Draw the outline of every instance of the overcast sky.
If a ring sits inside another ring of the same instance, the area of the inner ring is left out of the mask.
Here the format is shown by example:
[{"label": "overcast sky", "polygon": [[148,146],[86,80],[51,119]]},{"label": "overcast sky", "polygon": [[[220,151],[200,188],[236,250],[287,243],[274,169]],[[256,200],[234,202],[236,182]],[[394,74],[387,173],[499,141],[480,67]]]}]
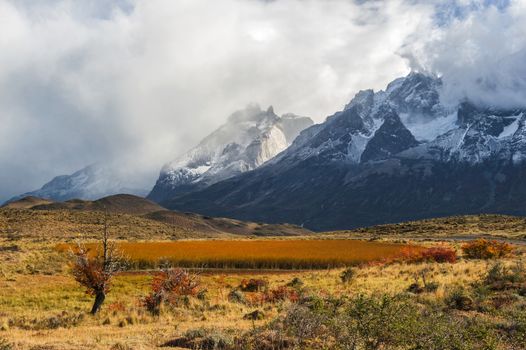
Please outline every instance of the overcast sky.
[{"label": "overcast sky", "polygon": [[446,87],[443,100],[453,103],[463,96],[491,104],[520,105],[526,102],[526,0],[435,0],[354,0],[84,0],[0,0],[0,202],[13,195],[38,188],[56,175],[70,173],[92,163],[120,159],[147,187],[152,185],[161,166],[190,148],[224,121],[230,113],[254,101],[264,108],[272,104],[279,115],[288,112],[309,116],[319,122],[345,105],[359,89],[383,89],[388,82],[415,69],[443,76]]}]

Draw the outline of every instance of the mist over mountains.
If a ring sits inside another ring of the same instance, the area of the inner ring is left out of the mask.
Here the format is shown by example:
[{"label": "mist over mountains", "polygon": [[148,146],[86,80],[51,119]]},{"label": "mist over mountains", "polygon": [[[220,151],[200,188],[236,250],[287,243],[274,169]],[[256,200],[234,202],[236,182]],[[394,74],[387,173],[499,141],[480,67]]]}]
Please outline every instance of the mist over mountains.
[{"label": "mist over mountains", "polygon": [[[161,175],[153,189],[145,187],[136,174],[131,177],[125,162],[118,161],[94,164],[81,169],[70,175],[57,176],[37,190],[17,195],[8,201],[14,201],[27,196],[37,197],[60,201],[75,199],[92,200],[111,195],[123,193],[144,196],[149,194],[149,198],[158,201],[169,199],[174,195],[198,189],[233,176],[256,168],[288,147],[296,137],[300,131],[313,124],[311,118],[298,116],[289,113],[280,117],[275,114],[272,105],[265,112],[256,104],[250,104],[244,109],[231,114],[225,123],[188,152],[163,167]],[[151,169],[143,169],[143,173],[148,174]]]}]

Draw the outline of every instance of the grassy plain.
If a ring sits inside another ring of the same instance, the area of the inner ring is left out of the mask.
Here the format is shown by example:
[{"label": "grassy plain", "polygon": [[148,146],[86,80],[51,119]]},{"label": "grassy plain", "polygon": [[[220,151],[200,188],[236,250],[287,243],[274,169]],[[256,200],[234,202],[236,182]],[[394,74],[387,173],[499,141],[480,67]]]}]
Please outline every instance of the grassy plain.
[{"label": "grassy plain", "polygon": [[[367,266],[359,269],[353,283],[344,285],[339,278],[342,269],[307,271],[290,271],[275,273],[233,273],[201,274],[201,283],[208,291],[206,301],[194,300],[187,306],[165,311],[158,317],[149,316],[139,304],[139,299],[147,294],[152,276],[148,274],[123,274],[117,277],[101,314],[92,318],[87,313],[93,300],[67,275],[50,276],[34,275],[17,275],[0,283],[0,326],[4,329],[0,334],[11,342],[18,349],[109,349],[117,344],[125,344],[130,349],[154,349],[191,329],[214,329],[239,333],[267,323],[287,309],[289,302],[274,304],[243,304],[231,302],[228,296],[231,290],[240,284],[244,278],[261,278],[267,280],[271,287],[285,285],[295,278],[301,279],[306,290],[313,295],[339,297],[363,294],[386,293],[392,294],[404,293],[423,270],[428,278],[440,285],[435,292],[421,296],[421,300],[442,300],[454,286],[467,285],[483,278],[489,263],[484,261],[461,261],[454,264],[421,263],[416,265],[398,264],[386,266]],[[254,321],[242,319],[244,315],[255,310],[264,310],[264,319]],[[507,264],[513,264],[513,260],[507,260]]]},{"label": "grassy plain", "polygon": [[[455,264],[426,262],[414,264],[400,262],[388,264],[368,264],[353,268],[354,274],[351,283],[343,283],[340,277],[343,267],[308,270],[240,271],[202,271],[199,276],[201,288],[206,290],[201,298],[191,298],[180,305],[164,306],[160,316],[150,315],[141,304],[141,299],[148,295],[154,272],[124,272],[116,276],[100,314],[94,317],[88,314],[93,301],[69,274],[67,255],[55,249],[59,242],[69,242],[86,228],[88,243],[100,233],[101,224],[93,214],[59,212],[63,221],[58,224],[56,213],[22,211],[24,217],[18,221],[16,230],[0,232],[0,349],[49,350],[90,349],[161,349],[169,342],[192,333],[207,332],[231,339],[260,330],[290,319],[290,312],[305,307],[288,299],[272,302],[257,298],[259,292],[240,292],[246,300],[241,302],[232,299],[232,295],[247,278],[267,280],[269,290],[294,285],[306,301],[318,298],[338,305],[358,296],[399,295],[409,298],[419,311],[428,308],[453,319],[450,329],[464,321],[484,325],[479,331],[491,330],[495,335],[495,342],[479,349],[513,350],[524,349],[523,344],[508,341],[510,336],[520,340],[526,329],[515,312],[526,316],[526,293],[521,289],[511,289],[507,283],[495,290],[483,283],[496,261],[459,259]],[[132,234],[130,239],[122,239],[131,225],[144,223],[141,219],[119,214],[112,217],[112,232],[128,255],[142,259],[154,259],[175,254],[192,255],[201,261],[206,257],[224,258],[225,251],[235,251],[239,260],[258,255],[267,259],[270,251],[273,259],[294,256],[327,259],[327,252],[347,256],[353,247],[362,247],[352,254],[372,254],[368,249],[382,247],[381,254],[391,254],[396,241],[427,246],[445,246],[455,248],[460,257],[462,241],[446,240],[450,237],[476,237],[481,233],[520,240],[523,230],[520,218],[505,219],[499,216],[491,225],[491,217],[438,219],[431,222],[409,223],[405,231],[403,224],[369,230],[375,241],[361,246],[362,242],[341,239],[364,237],[360,232],[329,234],[322,240],[311,237],[231,241],[184,240],[167,243],[172,231],[169,227],[159,232],[152,230],[152,241],[144,241],[153,226],[142,226]],[[525,246],[517,243],[515,255],[498,260],[510,271],[525,260]],[[462,288],[473,305],[465,309],[450,308],[451,295],[458,288]],[[423,285],[423,279],[435,288],[422,292],[409,292],[414,284]],[[295,349],[323,349],[310,338],[308,343],[297,345]],[[263,314],[255,320],[247,319],[246,315],[257,310]],[[328,329],[322,324],[320,338],[325,340]],[[432,349],[471,349],[467,347],[436,347]],[[435,241],[410,240],[411,235]],[[311,324],[302,325],[299,329],[308,330]],[[377,349],[395,349],[388,345]],[[353,264],[354,260],[349,258],[345,263]],[[2,340],[9,346],[2,349]],[[405,236],[399,232],[412,232]],[[262,241],[267,251],[261,249]]]}]

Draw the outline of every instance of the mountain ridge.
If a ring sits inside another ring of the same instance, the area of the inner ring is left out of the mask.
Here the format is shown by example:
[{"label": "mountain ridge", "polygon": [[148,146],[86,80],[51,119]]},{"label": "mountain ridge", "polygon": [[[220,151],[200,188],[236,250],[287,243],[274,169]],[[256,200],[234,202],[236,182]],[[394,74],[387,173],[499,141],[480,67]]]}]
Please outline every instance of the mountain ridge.
[{"label": "mountain ridge", "polygon": [[162,202],[168,208],[181,208],[202,213],[269,222],[284,221],[302,224],[314,230],[341,229],[449,215],[492,213],[526,215],[526,210],[520,207],[521,201],[526,198],[526,185],[519,181],[526,171],[522,161],[526,148],[525,109],[498,109],[475,105],[465,100],[454,107],[442,105],[440,101],[441,82],[439,78],[427,76],[421,73],[411,73],[407,77],[398,79],[389,84],[385,91],[374,92],[370,90],[360,91],[343,110],[327,118],[325,122],[302,131],[289,148],[259,168],[213,185],[207,188]]}]

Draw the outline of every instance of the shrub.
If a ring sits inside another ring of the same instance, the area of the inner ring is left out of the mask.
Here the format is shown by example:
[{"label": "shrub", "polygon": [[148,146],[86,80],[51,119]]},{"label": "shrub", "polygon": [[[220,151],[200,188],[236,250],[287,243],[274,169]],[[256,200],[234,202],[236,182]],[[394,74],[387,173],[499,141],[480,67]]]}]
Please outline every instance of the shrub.
[{"label": "shrub", "polygon": [[507,275],[506,269],[502,263],[498,262],[489,267],[489,268],[484,279],[484,284],[487,285],[491,285],[496,283],[501,282],[505,279],[506,273]]},{"label": "shrub", "polygon": [[248,313],[243,316],[243,319],[248,320],[260,320],[264,319],[265,315],[261,310],[255,310],[255,311]]},{"label": "shrub", "polygon": [[197,298],[202,301],[206,301],[208,297],[208,290],[206,289],[201,289],[197,294]]},{"label": "shrub", "polygon": [[199,282],[196,275],[192,274],[185,270],[177,268],[179,269],[167,269],[155,276],[152,282],[152,292],[146,297],[142,301],[143,304],[150,313],[157,315],[160,313],[160,307],[163,302],[165,302],[171,305],[177,305],[184,297],[197,295],[199,291]]},{"label": "shrub", "polygon": [[275,289],[268,291],[265,295],[265,301],[271,303],[275,303],[275,302],[288,300],[292,302],[297,302],[299,299],[299,295],[296,289],[291,288],[286,286],[280,286]]},{"label": "shrub", "polygon": [[[419,294],[425,292],[434,292],[438,289],[439,285],[437,282],[432,281],[428,281],[428,274],[431,270],[428,268],[424,268],[417,272],[413,275],[414,279],[414,283],[408,287],[408,291],[415,294]],[[421,285],[419,281],[421,278],[423,285]]]},{"label": "shrub", "polygon": [[10,343],[5,339],[0,337],[0,350],[9,350],[13,349],[13,347],[11,343]]},{"label": "shrub", "polygon": [[505,257],[511,255],[513,248],[511,244],[504,242],[500,242],[496,240],[477,239],[477,240],[470,242],[466,243],[462,246],[462,250],[466,258],[473,259],[492,259]]},{"label": "shrub", "polygon": [[111,350],[133,350],[133,348],[126,344],[118,342],[119,343],[115,343],[110,349]]},{"label": "shrub", "polygon": [[294,277],[287,285],[288,287],[297,288],[297,289],[303,287],[304,283],[300,278],[296,277]]},{"label": "shrub", "polygon": [[191,349],[210,350],[229,349],[233,349],[234,341],[232,334],[231,334],[213,329],[205,329],[201,328],[187,331],[182,337],[171,340],[162,345],[162,347],[177,347]]},{"label": "shrub", "polygon": [[234,289],[230,291],[228,295],[228,300],[233,303],[239,303],[243,304],[246,303],[246,299],[243,293],[240,291],[236,289]]},{"label": "shrub", "polygon": [[236,339],[235,344],[235,349],[266,350],[272,350],[295,349],[296,342],[293,338],[286,335],[284,333],[281,329],[270,329],[266,328],[257,328]]},{"label": "shrub", "polygon": [[409,300],[400,296],[394,297],[385,295],[368,297],[363,295],[351,300],[350,304],[347,310],[347,314],[350,318],[348,327],[354,330],[354,335],[346,338],[350,341],[354,338],[367,349],[396,348],[404,344],[411,331],[418,324],[416,310]]},{"label": "shrub", "polygon": [[349,283],[354,279],[356,274],[354,269],[352,268],[347,268],[340,274],[340,278],[343,283]]},{"label": "shrub", "polygon": [[424,292],[424,289],[419,283],[415,282],[416,283],[412,283],[407,289],[407,291],[412,293],[415,294],[420,294]]},{"label": "shrub", "polygon": [[519,349],[523,348],[526,341],[526,310],[522,309],[522,310],[518,309],[506,314],[506,317],[510,323],[509,329],[506,329],[508,337],[510,338],[510,342],[516,346],[511,349]]},{"label": "shrub", "polygon": [[311,308],[311,305],[295,305],[289,309],[283,321],[283,329],[296,340],[295,342],[301,345],[323,336],[326,331],[325,326],[329,323],[329,319],[325,314],[325,303],[323,300],[322,303],[315,308]]},{"label": "shrub", "polygon": [[444,263],[455,263],[457,259],[456,251],[454,249],[445,247],[433,247],[419,250],[413,249],[406,249],[402,250],[399,260],[409,263],[431,262]]},{"label": "shrub", "polygon": [[491,290],[510,290],[514,289],[519,291],[523,288],[526,281],[526,271],[522,263],[518,263],[510,268],[507,267],[499,261],[489,267],[485,277],[481,283],[486,286]]},{"label": "shrub", "polygon": [[466,311],[472,310],[474,305],[473,300],[469,295],[466,290],[462,287],[458,286],[451,291],[446,297],[445,300],[446,305],[450,308],[459,310]]},{"label": "shrub", "polygon": [[243,291],[248,292],[257,292],[265,290],[268,286],[268,281],[261,279],[243,279],[240,284],[239,288]]},{"label": "shrub", "polygon": [[438,282],[429,282],[424,286],[424,290],[427,292],[434,292],[438,290],[439,284]]},{"label": "shrub", "polygon": [[[451,350],[496,349],[500,335],[497,330],[480,318],[469,319],[455,313],[448,313],[434,304],[417,304],[414,300],[403,295],[392,296],[388,295],[363,295],[351,299],[343,298],[323,298],[312,297],[291,306],[284,317],[281,317],[261,328],[256,328],[240,337],[236,345],[243,349],[356,349],[364,350],[401,349]],[[518,330],[525,329],[522,322],[513,321],[512,325],[515,339]]]}]

